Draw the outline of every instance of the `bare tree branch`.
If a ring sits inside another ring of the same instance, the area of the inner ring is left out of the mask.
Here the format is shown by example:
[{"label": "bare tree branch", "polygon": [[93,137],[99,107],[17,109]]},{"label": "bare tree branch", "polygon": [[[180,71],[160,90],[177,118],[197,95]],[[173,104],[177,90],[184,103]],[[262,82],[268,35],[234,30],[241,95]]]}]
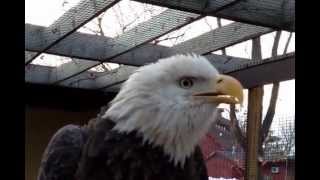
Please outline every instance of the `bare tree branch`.
[{"label": "bare tree branch", "polygon": [[63,7],[69,3],[68,1],[64,0],[62,3],[62,7]]},{"label": "bare tree branch", "polygon": [[230,106],[230,112],[229,114],[230,118],[230,122],[231,126],[230,128],[233,135],[237,141],[244,150],[246,150],[246,148],[247,142],[246,137],[242,131],[239,125],[239,123],[236,116],[235,109],[235,105],[233,104],[231,105]]},{"label": "bare tree branch", "polygon": [[[222,27],[221,18],[217,18],[217,22],[218,28],[221,28]],[[222,54],[222,55],[226,55],[226,50],[224,47],[222,50],[221,48]]]},{"label": "bare tree branch", "polygon": [[211,30],[213,30],[213,28],[208,21],[206,17],[205,16],[204,21],[210,29]]},{"label": "bare tree branch", "polygon": [[288,47],[291,39],[292,37],[292,32],[290,32],[290,34],[288,38],[284,49],[283,54],[286,54],[287,52]]},{"label": "bare tree branch", "polygon": [[262,126],[262,142],[260,143],[263,143],[267,136],[269,131],[274,117],[276,106],[276,104],[278,96],[279,86],[279,82],[275,82],[277,83],[273,83],[272,91],[271,94],[270,103],[268,108],[267,113],[264,119]]},{"label": "bare tree branch", "polygon": [[98,24],[99,33],[101,36],[105,36],[102,26],[102,20],[105,13],[104,13],[97,18],[98,23],[97,26]]},{"label": "bare tree branch", "polygon": [[89,31],[90,31],[95,34],[98,35],[100,34],[100,32],[96,30],[94,30],[86,26],[81,27]]},{"label": "bare tree branch", "polygon": [[292,151],[293,147],[294,149],[295,141],[295,131],[293,123],[290,123],[289,125],[288,123],[288,127],[282,127],[281,132],[282,130],[282,137],[284,141],[283,144],[283,152],[285,156],[287,156],[291,155]]},{"label": "bare tree branch", "polygon": [[[262,146],[263,143],[268,135],[274,116],[276,107],[276,103],[278,98],[279,84],[279,82],[274,82],[273,84],[270,101],[266,116],[265,117],[262,126],[261,134],[262,132],[260,145]],[[281,35],[281,31],[277,31],[276,34],[273,45],[272,50],[272,57],[273,57],[277,56],[277,52]]]},{"label": "bare tree branch", "polygon": [[[267,136],[274,116],[276,105],[277,98],[278,96],[279,82],[275,82],[273,85],[270,101],[267,113],[265,118],[263,122],[262,129],[262,142],[264,141]],[[280,39],[281,35],[281,31],[277,31],[276,34],[273,45],[272,50],[272,57],[273,57],[277,56],[277,52]]]},{"label": "bare tree branch", "polygon": [[219,28],[222,27],[221,18],[217,18],[217,24]]},{"label": "bare tree branch", "polygon": [[185,32],[176,36],[171,37],[167,37],[163,39],[158,39],[154,40],[154,43],[152,44],[157,44],[163,41],[168,40],[177,39],[184,36],[185,34]]},{"label": "bare tree branch", "polygon": [[103,63],[101,63],[101,67],[102,67],[104,71],[109,71],[109,66],[108,66]]},{"label": "bare tree branch", "polygon": [[252,60],[257,61],[262,60],[261,44],[260,37],[256,37],[258,38],[254,38],[252,41]]},{"label": "bare tree branch", "polygon": [[275,36],[273,45],[272,50],[272,55],[271,53],[272,57],[273,57],[277,56],[277,52],[278,48],[281,35],[281,31],[277,31]]}]

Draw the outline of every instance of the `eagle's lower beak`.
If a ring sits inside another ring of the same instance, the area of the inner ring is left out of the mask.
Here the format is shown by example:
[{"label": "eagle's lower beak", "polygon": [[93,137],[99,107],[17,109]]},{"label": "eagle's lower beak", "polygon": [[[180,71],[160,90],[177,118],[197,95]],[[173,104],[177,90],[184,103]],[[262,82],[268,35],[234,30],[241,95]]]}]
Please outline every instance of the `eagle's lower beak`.
[{"label": "eagle's lower beak", "polygon": [[216,82],[213,89],[206,92],[202,92],[193,94],[194,97],[199,97],[204,98],[209,102],[217,103],[236,104],[240,103],[241,104],[243,100],[243,88],[240,82],[234,78],[230,76],[224,75],[219,75],[215,80]]}]

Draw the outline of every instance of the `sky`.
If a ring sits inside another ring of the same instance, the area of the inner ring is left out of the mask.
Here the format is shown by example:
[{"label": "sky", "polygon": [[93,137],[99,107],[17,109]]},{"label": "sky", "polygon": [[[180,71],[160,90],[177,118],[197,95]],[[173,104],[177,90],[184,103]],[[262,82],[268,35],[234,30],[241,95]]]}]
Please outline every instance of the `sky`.
[{"label": "sky", "polygon": [[[105,35],[111,37],[115,37],[132,28],[139,23],[146,21],[151,18],[166,10],[167,8],[149,5],[127,0],[123,0],[105,13],[102,23]],[[80,0],[25,0],[25,22],[28,23],[44,26],[48,26],[51,24],[66,11],[73,6],[77,4]],[[169,34],[159,38],[160,40],[166,38],[179,36],[180,38],[162,41],[159,44],[171,47],[171,46],[195,37],[218,27],[217,26],[216,17],[206,17]],[[289,81],[281,82],[280,87],[275,118],[280,118],[286,116],[295,116],[295,80],[291,80]],[[245,58],[251,58],[251,40],[226,48],[227,55]],[[71,60],[68,58],[45,54],[43,54],[31,63],[35,64],[53,66],[58,66]],[[261,36],[262,54],[263,58],[269,58],[271,55],[271,50],[275,33],[273,32]],[[81,28],[77,31],[84,33],[93,33],[92,30],[97,30],[97,20],[95,19],[85,25],[86,28]],[[265,93],[263,104],[264,115],[266,111],[271,93],[272,85],[267,85],[264,87]],[[286,41],[290,33],[283,30],[279,45],[278,54],[282,54]],[[294,32],[291,41],[289,45],[288,52],[295,52],[295,36]],[[232,21],[226,20],[222,20],[222,25],[226,25],[232,23]],[[119,66],[115,64],[110,64],[112,69]],[[221,54],[221,51],[216,51],[215,54]],[[91,70],[99,71],[99,68],[95,68]],[[245,107],[247,102],[243,103]],[[180,37],[181,34],[185,34]]]}]

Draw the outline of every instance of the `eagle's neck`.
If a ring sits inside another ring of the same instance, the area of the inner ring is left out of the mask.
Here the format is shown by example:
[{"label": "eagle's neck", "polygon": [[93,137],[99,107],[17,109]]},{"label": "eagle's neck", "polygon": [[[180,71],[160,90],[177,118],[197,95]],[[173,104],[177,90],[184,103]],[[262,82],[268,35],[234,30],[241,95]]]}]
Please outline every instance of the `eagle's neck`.
[{"label": "eagle's neck", "polygon": [[138,97],[125,100],[120,98],[113,101],[111,106],[104,116],[114,121],[116,124],[113,129],[123,133],[129,133],[136,130],[143,138],[143,143],[149,143],[155,146],[159,146],[163,148],[165,154],[169,155],[170,159],[176,165],[184,166],[185,161],[193,152],[200,140],[208,130],[215,118],[216,113],[214,109],[217,109],[211,105],[195,104],[182,106],[170,101],[162,104],[161,102],[151,103],[156,101],[143,101]]}]

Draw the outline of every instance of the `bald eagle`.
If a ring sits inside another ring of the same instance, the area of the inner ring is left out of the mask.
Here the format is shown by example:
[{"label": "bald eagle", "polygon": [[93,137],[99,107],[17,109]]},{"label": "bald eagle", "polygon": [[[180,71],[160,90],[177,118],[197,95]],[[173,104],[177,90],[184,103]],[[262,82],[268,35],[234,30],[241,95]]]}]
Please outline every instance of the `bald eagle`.
[{"label": "bald eagle", "polygon": [[208,176],[203,158],[198,143],[208,130],[211,125],[216,120],[217,106],[221,103],[233,104],[242,102],[243,95],[241,83],[230,76],[219,74],[218,70],[204,57],[193,54],[189,55],[177,55],[159,60],[155,63],[143,66],[130,76],[114,99],[110,103],[108,109],[102,112],[89,127],[79,127],[71,125],[62,128],[52,138],[44,154],[38,177],[39,180],[66,180],[70,179],[85,180],[176,180],[180,179],[189,180],[207,180]]}]

